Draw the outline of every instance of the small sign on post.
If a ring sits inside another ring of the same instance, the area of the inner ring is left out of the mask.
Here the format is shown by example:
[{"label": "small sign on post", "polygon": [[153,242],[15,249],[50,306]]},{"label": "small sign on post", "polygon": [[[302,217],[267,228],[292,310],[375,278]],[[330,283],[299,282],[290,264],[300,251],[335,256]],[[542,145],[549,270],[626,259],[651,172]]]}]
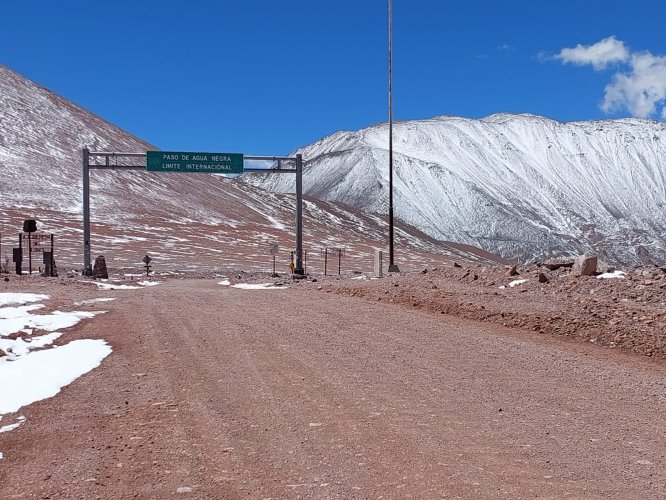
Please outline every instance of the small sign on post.
[{"label": "small sign on post", "polygon": [[276,272],[276,255],[277,255],[279,251],[279,247],[277,243],[272,241],[269,245],[269,253],[272,257],[272,267],[273,265],[271,277],[278,277],[278,274]]},{"label": "small sign on post", "polygon": [[144,265],[145,263],[144,267],[146,271],[146,276],[148,277],[150,272],[151,266],[149,265],[152,260],[150,256],[146,254],[143,259]]},{"label": "small sign on post", "polygon": [[37,228],[34,220],[26,220],[23,226],[24,230],[29,230],[26,232],[19,233],[19,248],[22,249],[27,246],[28,259],[29,263],[29,273],[32,274],[32,255],[35,253],[40,253],[44,254],[50,252],[52,260],[54,257],[54,235],[51,233],[39,233],[32,231]]}]

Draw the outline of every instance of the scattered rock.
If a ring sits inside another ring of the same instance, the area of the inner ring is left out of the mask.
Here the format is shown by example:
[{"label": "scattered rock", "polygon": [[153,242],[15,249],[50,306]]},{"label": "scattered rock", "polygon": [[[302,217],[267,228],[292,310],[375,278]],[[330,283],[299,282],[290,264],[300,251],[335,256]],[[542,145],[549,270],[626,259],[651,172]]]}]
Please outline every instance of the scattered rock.
[{"label": "scattered rock", "polygon": [[538,273],[538,281],[541,283],[548,283],[549,281],[548,277],[543,273]]},{"label": "scattered rock", "polygon": [[462,266],[456,262],[454,262],[453,265],[454,268],[462,268]]},{"label": "scattered rock", "polygon": [[583,255],[576,258],[573,265],[572,274],[576,276],[590,276],[596,273],[598,260],[596,256]]},{"label": "scattered rock", "polygon": [[95,260],[93,269],[92,276],[97,279],[108,279],[109,277],[107,268],[104,256],[100,255]]},{"label": "scattered rock", "polygon": [[515,276],[519,275],[518,271],[517,270],[517,265],[514,264],[514,265],[509,268],[507,272],[507,276]]},{"label": "scattered rock", "polygon": [[564,267],[569,268],[573,267],[574,261],[559,259],[550,259],[542,264],[543,266],[552,271],[557,270]]}]

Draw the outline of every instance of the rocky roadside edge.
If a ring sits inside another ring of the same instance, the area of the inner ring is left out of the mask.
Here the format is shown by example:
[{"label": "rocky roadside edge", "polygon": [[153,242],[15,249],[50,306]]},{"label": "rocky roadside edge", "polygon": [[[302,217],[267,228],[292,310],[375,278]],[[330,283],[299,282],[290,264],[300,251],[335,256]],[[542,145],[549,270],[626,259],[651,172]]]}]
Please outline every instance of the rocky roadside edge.
[{"label": "rocky roadside edge", "polygon": [[[328,280],[308,285],[324,291],[360,297],[370,300],[402,305],[439,313],[552,335],[564,336],[611,348],[627,349],[639,354],[659,359],[666,359],[666,273],[659,268],[638,268],[627,271],[624,278],[600,279],[596,276],[575,276],[571,267],[560,267],[553,270],[535,264],[526,266],[504,267],[473,266],[426,269],[418,273],[395,274],[379,280]],[[510,287],[510,282],[528,280]]]}]

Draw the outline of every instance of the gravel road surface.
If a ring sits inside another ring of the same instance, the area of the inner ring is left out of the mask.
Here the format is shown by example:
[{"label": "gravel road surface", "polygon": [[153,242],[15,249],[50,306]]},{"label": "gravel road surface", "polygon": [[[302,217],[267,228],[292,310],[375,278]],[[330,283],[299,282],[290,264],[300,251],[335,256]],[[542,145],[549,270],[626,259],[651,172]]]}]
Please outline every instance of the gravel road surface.
[{"label": "gravel road surface", "polygon": [[195,499],[340,498],[666,498],[666,438],[664,430],[666,371],[663,364],[613,351],[407,307],[297,287],[280,290],[243,290],[217,285],[215,280],[173,280],[146,289],[93,292],[78,286],[51,291],[61,305],[93,296],[117,296],[118,300],[88,307],[110,311],[68,331],[67,338],[105,338],[115,349],[101,366],[62,390],[58,396],[21,409],[27,423],[12,432],[0,434],[0,498],[190,498]]}]

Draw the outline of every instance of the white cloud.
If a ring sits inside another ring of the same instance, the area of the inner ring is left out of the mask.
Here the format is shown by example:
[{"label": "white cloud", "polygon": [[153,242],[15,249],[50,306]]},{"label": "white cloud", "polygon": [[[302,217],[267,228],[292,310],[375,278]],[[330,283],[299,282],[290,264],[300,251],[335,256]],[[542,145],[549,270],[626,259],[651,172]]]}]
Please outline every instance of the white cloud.
[{"label": "white cloud", "polygon": [[573,48],[564,48],[554,57],[564,63],[570,63],[576,65],[592,65],[595,70],[603,70],[610,64],[614,63],[625,62],[629,59],[630,53],[622,41],[616,39],[615,36],[611,36],[591,45],[586,46],[579,44]]},{"label": "white cloud", "polygon": [[604,111],[609,112],[624,109],[629,110],[633,116],[647,118],[657,113],[657,107],[661,106],[661,118],[666,120],[666,110],[663,106],[666,96],[666,56],[655,56],[648,52],[632,55],[630,63],[631,69],[630,73],[619,73],[615,74],[611,83],[606,86],[604,100],[601,107]]},{"label": "white cloud", "polygon": [[662,119],[666,120],[666,56],[654,55],[649,52],[630,53],[623,42],[612,36],[589,46],[578,45],[574,48],[564,48],[554,57],[562,62],[578,65],[590,65],[596,70],[601,70],[613,63],[622,63],[622,68],[614,74],[611,81],[606,87],[601,109],[606,113],[623,110],[627,110],[635,117],[648,118],[658,113]]}]

